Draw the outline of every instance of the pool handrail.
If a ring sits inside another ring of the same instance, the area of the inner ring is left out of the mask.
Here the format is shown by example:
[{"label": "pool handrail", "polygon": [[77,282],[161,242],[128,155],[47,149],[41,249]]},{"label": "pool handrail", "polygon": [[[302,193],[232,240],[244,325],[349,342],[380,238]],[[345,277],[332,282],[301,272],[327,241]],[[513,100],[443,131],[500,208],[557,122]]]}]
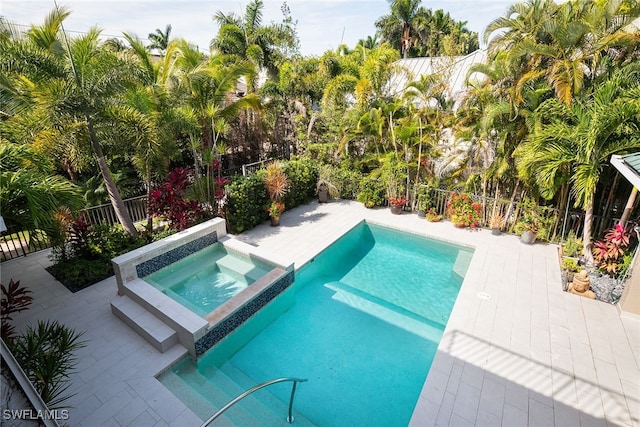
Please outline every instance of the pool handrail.
[{"label": "pool handrail", "polygon": [[202,424],[201,427],[207,427],[216,419],[232,406],[249,395],[263,388],[277,383],[286,382],[293,382],[288,409],[288,414],[286,421],[290,424],[294,422],[294,418],[292,412],[293,401],[297,384],[299,382],[306,382],[308,379],[294,378],[290,377],[288,378],[281,378],[270,380],[252,387],[239,395],[226,404]]}]

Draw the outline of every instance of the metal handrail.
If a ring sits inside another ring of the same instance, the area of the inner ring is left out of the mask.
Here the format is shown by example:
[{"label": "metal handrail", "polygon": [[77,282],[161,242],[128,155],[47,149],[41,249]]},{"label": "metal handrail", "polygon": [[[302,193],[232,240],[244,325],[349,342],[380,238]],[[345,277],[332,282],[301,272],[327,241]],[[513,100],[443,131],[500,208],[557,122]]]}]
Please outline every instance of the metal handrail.
[{"label": "metal handrail", "polygon": [[298,382],[306,382],[308,379],[292,378],[279,378],[262,383],[251,388],[236,397],[220,409],[202,424],[201,427],[205,427],[209,425],[223,413],[232,406],[252,393],[270,385],[283,382],[293,382],[289,403],[288,414],[286,421],[291,424],[294,420],[292,413],[292,408],[296,387]]}]

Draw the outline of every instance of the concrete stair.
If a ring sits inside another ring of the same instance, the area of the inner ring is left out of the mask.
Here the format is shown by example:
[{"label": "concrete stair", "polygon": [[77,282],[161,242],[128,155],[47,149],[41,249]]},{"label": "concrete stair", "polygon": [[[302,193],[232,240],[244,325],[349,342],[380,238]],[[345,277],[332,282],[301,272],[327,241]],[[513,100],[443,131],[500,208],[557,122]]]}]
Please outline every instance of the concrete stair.
[{"label": "concrete stair", "polygon": [[148,342],[154,346],[159,351],[163,353],[174,345],[178,343],[178,337],[175,331],[159,319],[145,309],[126,295],[114,299],[111,303],[111,310],[113,314],[134,330]]},{"label": "concrete stair", "polygon": [[[205,420],[231,400],[257,384],[242,373],[228,364],[221,369],[216,368],[208,369],[204,375],[199,372],[193,364],[187,364],[179,367],[179,373],[167,372],[162,376],[161,381],[167,387],[199,416]],[[284,403],[272,394],[267,387],[246,397],[229,409],[216,421],[217,425],[286,427],[291,425],[286,422],[288,410],[288,402]],[[314,425],[302,415],[294,410],[294,425],[309,427]],[[283,383],[271,387],[290,387],[290,383]]]}]

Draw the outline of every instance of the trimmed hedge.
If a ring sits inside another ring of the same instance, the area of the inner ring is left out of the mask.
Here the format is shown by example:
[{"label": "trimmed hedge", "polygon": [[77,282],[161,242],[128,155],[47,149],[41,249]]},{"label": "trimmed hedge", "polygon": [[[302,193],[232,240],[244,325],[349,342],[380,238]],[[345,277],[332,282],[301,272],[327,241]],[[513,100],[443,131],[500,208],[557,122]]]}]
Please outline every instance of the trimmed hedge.
[{"label": "trimmed hedge", "polygon": [[268,204],[269,200],[267,194],[266,188],[263,181],[264,171],[261,170],[249,176],[238,176],[233,178],[226,188],[228,199],[225,211],[228,231],[232,233],[237,233],[254,228],[257,225],[267,221],[269,217],[265,208]]},{"label": "trimmed hedge", "polygon": [[284,163],[284,169],[289,181],[289,190],[284,199],[286,209],[288,210],[300,205],[310,202],[315,197],[316,185],[318,178],[318,163],[310,159],[302,158],[304,159],[294,160]]}]

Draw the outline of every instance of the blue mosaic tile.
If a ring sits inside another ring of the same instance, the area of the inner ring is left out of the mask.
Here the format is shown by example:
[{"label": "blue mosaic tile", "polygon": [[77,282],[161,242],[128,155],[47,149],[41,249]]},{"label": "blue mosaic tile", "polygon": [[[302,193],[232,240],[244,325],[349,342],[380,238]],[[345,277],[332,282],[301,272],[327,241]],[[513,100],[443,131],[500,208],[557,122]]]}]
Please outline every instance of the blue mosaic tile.
[{"label": "blue mosaic tile", "polygon": [[140,264],[136,265],[137,276],[142,278],[159,270],[196,252],[216,243],[218,240],[216,231],[213,232],[198,238],[181,246],[168,251]]},{"label": "blue mosaic tile", "polygon": [[204,336],[195,343],[196,356],[199,357],[232,332],[291,285],[294,281],[294,272],[290,271],[253,298],[229,316],[217,324]]}]

